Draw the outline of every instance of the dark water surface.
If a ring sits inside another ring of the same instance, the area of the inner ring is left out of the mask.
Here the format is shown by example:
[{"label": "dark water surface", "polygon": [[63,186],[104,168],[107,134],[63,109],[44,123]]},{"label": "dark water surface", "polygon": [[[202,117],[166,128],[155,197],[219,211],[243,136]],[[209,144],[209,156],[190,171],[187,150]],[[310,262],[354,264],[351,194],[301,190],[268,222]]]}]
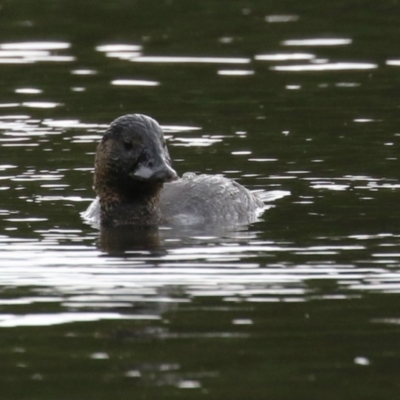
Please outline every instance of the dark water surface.
[{"label": "dark water surface", "polygon": [[[399,154],[400,138],[400,3],[387,0],[313,1],[121,0],[105,1],[45,0],[5,0],[0,2],[0,194],[0,291],[0,399],[370,399],[398,399],[400,386],[400,208]],[[96,145],[110,120],[131,112],[150,114],[164,126],[176,170],[225,174],[252,189],[291,194],[275,200],[260,222],[238,229],[203,231],[163,229],[150,240],[130,242],[131,235],[103,234],[83,222],[80,215],[94,197],[92,186],[93,157]]]}]

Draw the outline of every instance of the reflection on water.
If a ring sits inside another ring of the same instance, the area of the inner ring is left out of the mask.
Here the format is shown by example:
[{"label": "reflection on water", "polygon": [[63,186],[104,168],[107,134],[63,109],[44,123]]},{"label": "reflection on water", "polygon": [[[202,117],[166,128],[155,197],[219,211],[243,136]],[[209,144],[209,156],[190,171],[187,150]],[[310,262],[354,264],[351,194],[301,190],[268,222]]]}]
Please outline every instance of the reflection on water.
[{"label": "reflection on water", "polygon": [[0,64],[29,64],[39,62],[70,62],[75,60],[75,56],[52,54],[52,50],[54,52],[69,48],[71,47],[70,43],[56,42],[20,42],[18,43],[6,43],[0,44]]},{"label": "reflection on water", "polygon": [[154,81],[137,80],[117,79],[119,80],[114,80],[110,83],[112,83],[112,85],[129,86],[157,86],[161,83]]},{"label": "reflection on water", "polygon": [[211,57],[183,57],[149,56],[141,56],[137,57],[133,57],[130,61],[138,62],[161,63],[207,63],[238,64],[248,64],[252,60],[245,58],[233,58]]},{"label": "reflection on water", "polygon": [[136,229],[135,227],[126,226],[118,227],[109,227],[101,226],[100,231],[99,248],[106,253],[113,256],[124,255],[130,251],[142,251],[152,250],[157,251],[160,247],[160,240],[158,227],[144,227],[140,229]]},{"label": "reflection on water", "polygon": [[299,20],[299,16],[297,15],[268,15],[265,17],[265,21],[269,23],[278,23],[295,22]]},{"label": "reflection on water", "polygon": [[275,66],[271,67],[272,70],[281,71],[328,71],[333,70],[331,71],[338,70],[365,70],[374,69],[378,67],[376,64],[368,63],[328,63],[324,62],[324,63],[312,65],[301,65],[279,66]]},{"label": "reflection on water", "polygon": [[216,73],[218,73],[218,75],[232,76],[242,76],[253,75],[255,71],[251,70],[220,70]]},{"label": "reflection on water", "polygon": [[314,54],[304,53],[281,53],[277,54],[262,54],[254,56],[255,60],[264,61],[281,61],[300,60],[310,60],[315,58],[316,57]]},{"label": "reflection on water", "polygon": [[[400,271],[398,192],[398,101],[399,69],[397,5],[339,1],[331,4],[251,1],[247,3],[207,1],[129,2],[120,0],[91,7],[90,21],[78,2],[59,0],[55,8],[47,1],[39,11],[32,2],[4,2],[0,15],[4,37],[0,47],[0,148],[3,156],[0,167],[0,282],[1,386],[4,399],[109,398],[173,398],[180,397],[305,399],[397,398]],[[259,222],[246,227],[213,230],[169,229],[162,227],[159,231],[97,230],[82,222],[79,214],[93,201],[93,162],[95,147],[111,120],[131,112],[150,114],[163,124],[177,171],[215,174],[222,173],[255,191],[291,194],[274,200]]]},{"label": "reflection on water", "polygon": [[332,38],[314,38],[312,39],[300,39],[286,40],[282,42],[282,45],[287,46],[335,46],[348,45],[352,43],[352,39]]},{"label": "reflection on water", "polygon": [[[18,283],[23,287],[40,286],[54,289],[61,297],[57,299],[52,297],[48,301],[72,304],[70,298],[84,289],[87,297],[80,307],[93,308],[89,293],[96,297],[101,293],[108,293],[108,300],[103,299],[103,305],[96,303],[96,309],[114,307],[127,292],[133,295],[136,291],[148,293],[150,302],[163,301],[156,295],[161,288],[165,296],[169,287],[184,286],[180,298],[202,296],[217,296],[228,302],[251,302],[302,301],[319,298],[343,298],[367,290],[392,293],[400,289],[398,284],[400,274],[389,265],[397,264],[399,253],[377,249],[394,238],[390,233],[375,235],[355,235],[342,239],[342,244],[297,246],[292,243],[260,240],[259,233],[245,230],[199,231],[187,230],[179,232],[166,228],[159,231],[139,232],[128,228],[118,229],[114,228],[86,238],[92,245],[83,245],[82,230],[35,230],[43,238],[35,241],[1,237],[1,258],[7,261],[7,265],[3,266],[0,284],[5,287]],[[319,289],[308,287],[308,282],[317,281],[332,281],[334,291],[319,294]],[[43,298],[36,299],[29,293],[29,298],[19,297],[17,302],[42,302]],[[38,224],[44,221],[32,219],[28,220],[7,219],[12,222]],[[333,259],[351,259],[351,263],[333,263]],[[284,261],[292,258],[298,262]],[[94,247],[99,242],[99,251]]]},{"label": "reflection on water", "polygon": [[[52,314],[48,313],[44,314],[24,315],[25,316],[17,315],[10,315],[4,314],[0,315],[0,328],[30,326],[48,326],[66,323],[79,322],[90,322],[103,320],[134,319],[138,319],[133,316],[131,315],[119,315],[115,313],[87,313],[81,312],[79,313],[62,313]],[[145,316],[141,315],[139,319],[150,320],[158,319],[157,317],[151,316]],[[16,304],[21,304],[21,302],[17,303]]]}]

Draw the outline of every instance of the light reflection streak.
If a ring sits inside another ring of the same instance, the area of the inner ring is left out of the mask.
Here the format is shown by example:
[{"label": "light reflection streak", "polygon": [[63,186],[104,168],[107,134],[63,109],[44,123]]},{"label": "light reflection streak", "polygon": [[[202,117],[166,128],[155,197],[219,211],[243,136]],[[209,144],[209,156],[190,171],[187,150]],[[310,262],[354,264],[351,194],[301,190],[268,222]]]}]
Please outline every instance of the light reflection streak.
[{"label": "light reflection streak", "polygon": [[40,145],[37,143],[16,143],[10,144],[4,143],[6,144],[2,144],[1,147],[37,147]]},{"label": "light reflection streak", "polygon": [[194,131],[203,129],[201,127],[189,126],[170,125],[163,125],[161,126],[164,132],[171,133],[181,132],[188,131]]},{"label": "light reflection streak", "polygon": [[4,119],[6,120],[11,119],[17,121],[21,119],[27,119],[31,118],[30,116],[26,115],[7,115],[3,116],[0,116],[0,120]]},{"label": "light reflection streak", "polygon": [[62,179],[64,175],[42,174],[34,174],[30,175],[19,175],[15,177],[13,177],[9,180],[16,182],[33,181],[51,181],[58,180]]},{"label": "light reflection streak", "polygon": [[30,64],[38,62],[70,62],[75,60],[75,56],[55,54],[51,54],[51,51],[59,51],[70,47],[70,43],[60,42],[18,42],[14,43],[6,43],[0,44],[0,64]]},{"label": "light reflection streak", "polygon": [[130,61],[135,62],[162,63],[203,63],[236,64],[247,64],[251,62],[251,59],[247,58],[211,57],[198,57],[160,56],[141,56],[137,57],[133,57]]},{"label": "light reflection streak", "polygon": [[34,102],[26,102],[22,103],[23,106],[31,108],[54,108],[61,105],[61,103],[49,102],[41,102],[38,101]]},{"label": "light reflection streak", "polygon": [[41,57],[35,57],[30,61],[35,62],[39,61],[48,62],[71,62],[76,60],[77,59],[73,56],[59,56],[51,55],[53,56]]},{"label": "light reflection streak", "polygon": [[282,42],[282,45],[287,46],[330,46],[347,45],[352,43],[352,39],[346,38],[314,38],[312,39],[304,39],[286,40]]},{"label": "light reflection streak", "polygon": [[79,120],[59,120],[45,119],[42,123],[43,125],[51,127],[62,128],[84,128],[82,129],[93,128],[105,129],[109,126],[105,124],[83,123]]},{"label": "light reflection streak", "polygon": [[302,60],[310,60],[315,58],[315,54],[305,53],[278,53],[276,54],[266,54],[256,55],[254,58],[259,61],[281,61]]},{"label": "light reflection streak", "polygon": [[349,186],[351,185],[341,185],[335,184],[332,182],[333,183],[319,184],[317,183],[310,186],[314,189],[324,189],[336,191],[344,191],[351,187]]},{"label": "light reflection streak", "polygon": [[299,16],[297,15],[268,15],[265,17],[265,21],[269,23],[280,23],[295,22],[299,20]]},{"label": "light reflection streak", "polygon": [[276,66],[270,67],[271,70],[280,71],[294,72],[311,71],[325,71],[348,70],[366,70],[375,69],[379,66],[377,64],[369,63],[362,63],[340,62],[335,63],[313,64],[294,65]]},{"label": "light reflection streak", "polygon": [[125,319],[130,320],[157,320],[161,317],[150,315],[140,315],[142,314],[134,315],[130,314],[128,315],[117,313],[103,313],[99,312],[95,313],[86,313],[82,312],[78,313],[71,312],[67,313],[59,313],[53,314],[49,313],[41,314],[16,315],[10,314],[0,314],[0,328],[8,328],[22,326],[51,326],[61,324],[77,322],[89,322],[105,320],[121,320]]},{"label": "light reflection streak", "polygon": [[5,165],[0,165],[0,171],[3,171],[9,169],[17,168],[17,166],[15,165],[11,165],[3,164]]},{"label": "light reflection streak", "polygon": [[[19,107],[20,105],[20,103],[0,103],[0,108],[10,108]],[[0,118],[2,118],[1,116]]]},{"label": "light reflection streak", "polygon": [[111,52],[140,51],[143,47],[139,45],[125,44],[109,44],[107,45],[101,45],[96,47],[96,50],[102,52]]},{"label": "light reflection streak", "polygon": [[0,58],[0,64],[27,64],[33,61],[30,60],[21,58],[10,58],[6,57],[8,58]]},{"label": "light reflection streak", "polygon": [[141,55],[141,53],[139,52],[125,52],[122,51],[118,52],[107,52],[106,55],[107,57],[112,58],[117,58],[123,60],[130,60],[134,57],[137,57]]},{"label": "light reflection streak", "polygon": [[97,72],[96,70],[84,69],[76,69],[78,70],[73,70],[72,69],[71,74],[78,75],[93,75],[97,74]]},{"label": "light reflection streak", "polygon": [[15,93],[26,94],[37,94],[42,93],[42,90],[35,88],[20,88],[15,90]]},{"label": "light reflection streak", "polygon": [[70,43],[64,42],[17,42],[13,43],[6,43],[0,44],[0,49],[9,50],[57,50],[66,49],[71,47]]},{"label": "light reflection streak", "polygon": [[254,71],[252,70],[220,70],[216,72],[218,75],[227,76],[249,76],[254,75]]},{"label": "light reflection streak", "polygon": [[143,80],[123,79],[116,79],[118,80],[114,80],[110,83],[113,85],[120,86],[159,86],[160,82],[155,81]]},{"label": "light reflection streak", "polygon": [[386,63],[386,65],[393,66],[400,66],[400,60],[387,60]]},{"label": "light reflection streak", "polygon": [[[29,50],[0,50],[0,58],[13,57],[38,57],[38,56],[42,57],[50,55],[50,51]],[[0,49],[1,49],[3,45],[0,45]]]},{"label": "light reflection streak", "polygon": [[[52,201],[62,201],[81,202],[86,202],[91,201],[93,200],[89,198],[85,198],[78,196],[43,196],[39,195],[35,197],[35,201],[41,203],[39,202]],[[51,187],[65,187],[70,185],[60,185],[56,186],[54,185]],[[47,186],[45,185],[41,185],[41,187]]]},{"label": "light reflection streak", "polygon": [[173,249],[170,250],[170,254],[174,256],[175,255],[186,254],[188,255],[193,254],[199,254],[203,252],[209,254],[216,254],[223,253],[228,254],[246,252],[259,252],[272,251],[276,252],[297,251],[320,251],[335,250],[339,251],[342,250],[361,250],[365,249],[365,246],[357,245],[332,246],[328,245],[322,246],[311,246],[302,248],[298,247],[286,247],[266,245],[262,246],[253,246],[249,245],[237,246],[232,246],[226,245],[226,246],[203,248],[197,247]]},{"label": "light reflection streak", "polygon": [[206,147],[210,146],[215,143],[220,142],[222,142],[222,139],[200,138],[181,138],[175,137],[177,138],[174,138],[173,146],[194,147]]}]

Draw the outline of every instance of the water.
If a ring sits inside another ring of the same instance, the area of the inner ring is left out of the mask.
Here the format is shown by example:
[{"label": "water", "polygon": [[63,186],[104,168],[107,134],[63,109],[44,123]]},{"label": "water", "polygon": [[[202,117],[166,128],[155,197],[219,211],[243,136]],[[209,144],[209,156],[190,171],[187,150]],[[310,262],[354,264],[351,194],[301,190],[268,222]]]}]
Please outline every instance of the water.
[{"label": "water", "polygon": [[[3,399],[174,399],[179,398],[242,399],[347,399],[362,398],[397,399],[398,393],[400,315],[397,306],[400,288],[400,212],[397,206],[400,183],[398,177],[400,56],[398,48],[399,2],[370,0],[325,2],[261,1],[128,1],[98,2],[13,0],[1,4],[0,79],[0,189],[1,193],[0,280],[1,389]],[[164,127],[175,169],[179,172],[223,173],[249,188],[291,195],[273,200],[259,223],[235,229],[193,230],[164,229],[144,241],[126,232],[100,232],[82,221],[80,214],[93,200],[92,179],[94,150],[110,120],[132,111],[152,115]]]}]

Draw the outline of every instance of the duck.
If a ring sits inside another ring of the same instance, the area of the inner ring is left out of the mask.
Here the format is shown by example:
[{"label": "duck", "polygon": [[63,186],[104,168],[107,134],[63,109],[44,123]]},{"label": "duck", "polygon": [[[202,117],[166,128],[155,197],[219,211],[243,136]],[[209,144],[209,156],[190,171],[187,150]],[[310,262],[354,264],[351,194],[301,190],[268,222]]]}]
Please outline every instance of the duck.
[{"label": "duck", "polygon": [[94,187],[97,197],[82,215],[86,221],[103,226],[126,226],[139,227],[162,226],[186,226],[213,225],[232,226],[248,224],[256,221],[266,208],[263,200],[253,191],[249,190],[235,181],[220,175],[186,173],[180,178],[173,167],[162,128],[156,120],[143,114],[128,114],[118,118],[110,124],[98,145],[95,157]]}]

